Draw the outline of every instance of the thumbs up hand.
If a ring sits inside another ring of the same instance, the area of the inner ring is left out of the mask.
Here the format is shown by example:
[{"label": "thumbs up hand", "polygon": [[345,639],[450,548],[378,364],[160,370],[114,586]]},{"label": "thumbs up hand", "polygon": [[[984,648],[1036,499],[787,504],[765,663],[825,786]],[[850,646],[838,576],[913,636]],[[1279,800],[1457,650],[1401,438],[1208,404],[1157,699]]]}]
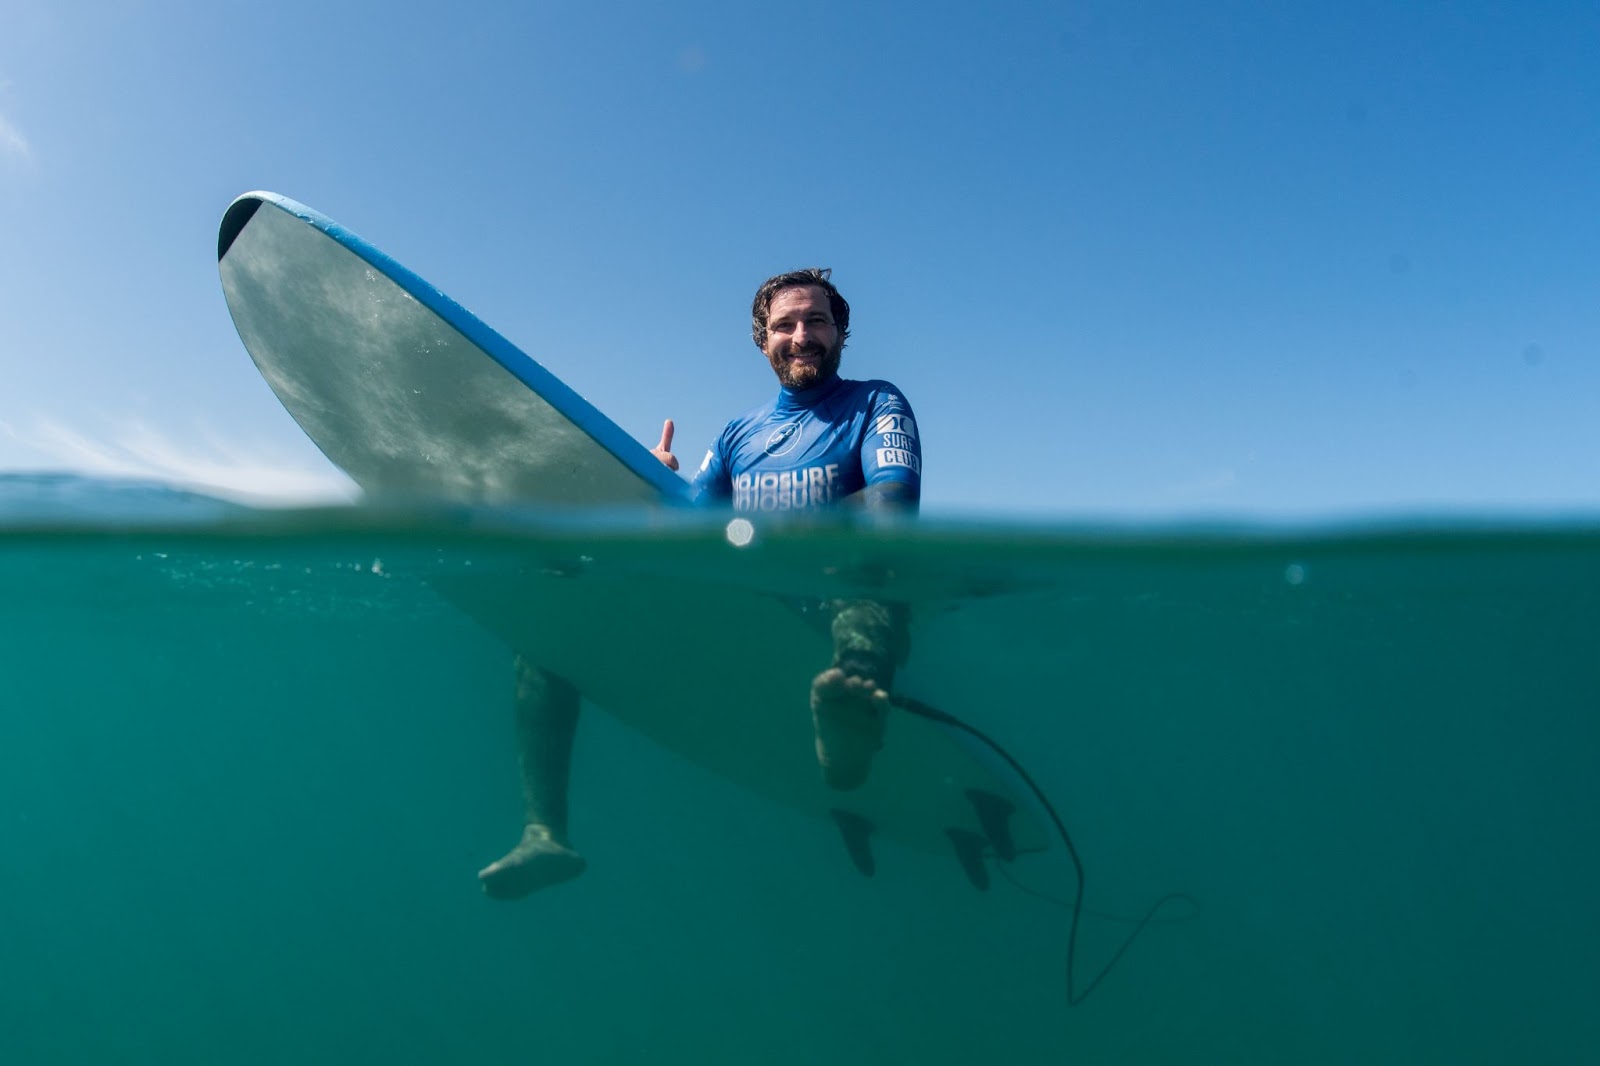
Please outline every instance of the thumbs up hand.
[{"label": "thumbs up hand", "polygon": [[669,419],[664,422],[661,438],[659,444],[651,450],[653,455],[671,470],[675,471],[679,470],[679,462],[671,451],[672,442],[675,430],[673,421]]}]

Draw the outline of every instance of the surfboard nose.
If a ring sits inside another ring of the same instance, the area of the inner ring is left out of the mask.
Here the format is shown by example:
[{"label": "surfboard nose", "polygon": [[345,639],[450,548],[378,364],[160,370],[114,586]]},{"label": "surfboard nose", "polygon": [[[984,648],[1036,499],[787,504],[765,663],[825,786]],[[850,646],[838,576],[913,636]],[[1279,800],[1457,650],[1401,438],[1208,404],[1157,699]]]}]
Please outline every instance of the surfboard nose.
[{"label": "surfboard nose", "polygon": [[217,255],[219,262],[225,257],[235,240],[263,203],[262,195],[255,193],[246,193],[235,199],[227,209],[219,227]]}]

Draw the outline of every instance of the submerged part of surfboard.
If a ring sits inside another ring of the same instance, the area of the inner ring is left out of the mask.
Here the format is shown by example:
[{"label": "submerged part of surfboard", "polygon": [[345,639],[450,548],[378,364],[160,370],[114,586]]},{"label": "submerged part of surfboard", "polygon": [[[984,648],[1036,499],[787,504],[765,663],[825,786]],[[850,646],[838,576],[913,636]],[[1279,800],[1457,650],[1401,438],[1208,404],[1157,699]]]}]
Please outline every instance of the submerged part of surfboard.
[{"label": "submerged part of surfboard", "polygon": [[[735,584],[683,580],[634,568],[610,568],[601,549],[593,561],[543,565],[533,560],[518,573],[452,574],[429,579],[449,599],[534,662],[571,681],[587,699],[668,748],[759,794],[841,825],[866,827],[866,837],[895,840],[920,850],[960,858],[962,842],[976,841],[1003,858],[1050,848],[1044,817],[1012,773],[974,749],[965,737],[933,721],[894,708],[866,785],[848,792],[826,787],[815,759],[809,697],[811,680],[833,651],[825,629],[788,601]],[[687,640],[662,640],[660,617],[663,608]],[[996,818],[996,804],[1011,809]]]},{"label": "submerged part of surfboard", "polygon": [[685,501],[688,489],[635,440],[541,366],[461,307],[365,241],[310,209],[273,193],[241,195],[227,210],[219,236],[219,267],[228,307],[249,354],[280,401],[325,455],[371,496],[496,504],[617,505]]}]

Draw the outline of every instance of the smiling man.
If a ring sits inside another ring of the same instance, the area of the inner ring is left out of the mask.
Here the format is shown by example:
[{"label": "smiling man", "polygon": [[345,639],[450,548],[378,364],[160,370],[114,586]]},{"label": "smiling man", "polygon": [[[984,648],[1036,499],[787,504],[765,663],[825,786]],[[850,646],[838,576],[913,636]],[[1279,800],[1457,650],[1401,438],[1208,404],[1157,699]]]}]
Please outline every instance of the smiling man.
[{"label": "smiling man", "polygon": [[[708,452],[693,481],[697,501],[749,513],[807,512],[837,506],[859,507],[879,515],[915,515],[920,501],[921,453],[915,418],[902,393],[887,381],[843,379],[838,373],[849,330],[850,307],[831,281],[831,271],[813,268],[777,275],[760,286],[752,305],[752,337],[776,373],[780,387],[777,397],[730,422]],[[844,791],[864,784],[883,739],[894,673],[909,653],[906,612],[902,606],[862,600],[830,603],[834,659],[813,678],[810,697],[818,762],[827,785]],[[567,786],[580,697],[570,684],[517,658],[516,714],[525,803],[525,826],[521,842],[504,857],[479,873],[486,893],[495,898],[517,898],[580,874],[586,864],[568,841]],[[669,419],[654,454],[673,471],[680,467],[671,450],[674,427]]]},{"label": "smiling man", "polygon": [[[908,402],[896,387],[883,380],[853,381],[838,375],[849,330],[850,307],[832,283],[828,270],[812,269],[777,275],[761,285],[752,304],[752,337],[773,368],[781,387],[777,397],[728,423],[693,480],[698,500],[731,505],[736,512],[806,511],[843,503],[881,513],[915,514],[920,499],[921,455],[915,420]],[[871,601],[854,601],[833,605],[834,663],[814,679],[811,700],[819,761],[827,784],[843,790],[865,782],[873,755],[881,745],[894,668],[907,654],[903,611]],[[670,433],[665,433],[658,457],[670,459]]]},{"label": "smiling man", "polygon": [[[733,505],[734,510],[763,512],[816,509],[847,500],[875,510],[915,512],[920,495],[920,450],[911,406],[894,386],[882,380],[853,381],[838,376],[844,347],[849,334],[849,305],[832,285],[828,271],[813,269],[775,276],[760,287],[752,307],[752,337],[771,365],[781,386],[778,397],[730,422],[704,460],[694,482],[699,500]],[[669,446],[656,452],[670,458]]]}]

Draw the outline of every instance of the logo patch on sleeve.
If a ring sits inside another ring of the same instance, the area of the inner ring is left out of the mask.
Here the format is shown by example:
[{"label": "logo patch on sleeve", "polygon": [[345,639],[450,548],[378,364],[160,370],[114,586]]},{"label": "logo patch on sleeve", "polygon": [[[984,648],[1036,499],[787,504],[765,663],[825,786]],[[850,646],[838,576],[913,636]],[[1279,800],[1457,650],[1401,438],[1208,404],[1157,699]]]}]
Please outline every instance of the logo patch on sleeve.
[{"label": "logo patch on sleeve", "polygon": [[898,448],[880,448],[876,450],[876,462],[880,468],[889,467],[901,467],[909,469],[920,475],[920,457],[910,450]]},{"label": "logo patch on sleeve", "polygon": [[915,439],[917,434],[914,418],[908,415],[900,414],[887,414],[876,417],[873,431],[878,434],[899,433]]}]

